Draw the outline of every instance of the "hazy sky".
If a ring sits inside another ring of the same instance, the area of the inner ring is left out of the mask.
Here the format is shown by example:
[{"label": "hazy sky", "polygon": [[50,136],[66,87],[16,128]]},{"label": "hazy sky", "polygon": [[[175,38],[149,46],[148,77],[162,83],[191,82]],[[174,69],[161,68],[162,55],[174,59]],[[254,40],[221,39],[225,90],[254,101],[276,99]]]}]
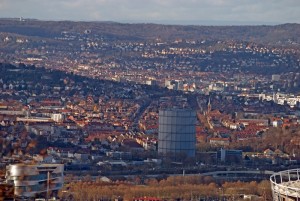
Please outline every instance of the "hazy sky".
[{"label": "hazy sky", "polygon": [[174,22],[199,24],[204,23],[224,23],[233,22],[242,24],[265,23],[300,23],[300,0],[0,0],[0,18],[11,17],[15,17],[34,18],[44,20],[59,20],[108,21],[131,22]]}]

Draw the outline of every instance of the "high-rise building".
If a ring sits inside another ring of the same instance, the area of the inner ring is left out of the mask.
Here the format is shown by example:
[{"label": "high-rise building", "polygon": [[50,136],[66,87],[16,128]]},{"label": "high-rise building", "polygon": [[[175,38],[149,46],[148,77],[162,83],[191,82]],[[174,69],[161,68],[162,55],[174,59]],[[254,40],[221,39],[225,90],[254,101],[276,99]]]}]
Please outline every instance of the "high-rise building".
[{"label": "high-rise building", "polygon": [[27,198],[36,198],[40,196],[46,197],[51,195],[59,190],[63,187],[63,180],[64,164],[40,164],[36,165],[22,164],[15,164],[7,166],[6,171],[6,183],[14,185],[14,193],[16,197]]},{"label": "high-rise building", "polygon": [[196,123],[196,112],[190,109],[183,109],[173,108],[171,109],[159,110],[159,120],[158,149],[158,153],[164,155],[172,154],[170,155],[175,157],[180,153],[186,154],[189,157],[195,157],[196,135],[195,125]]}]

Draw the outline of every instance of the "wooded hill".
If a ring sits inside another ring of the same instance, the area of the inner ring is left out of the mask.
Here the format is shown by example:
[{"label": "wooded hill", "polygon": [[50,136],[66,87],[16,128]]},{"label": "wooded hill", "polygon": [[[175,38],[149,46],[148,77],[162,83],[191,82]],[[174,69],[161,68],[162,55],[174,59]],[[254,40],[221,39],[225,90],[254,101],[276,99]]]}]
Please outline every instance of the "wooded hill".
[{"label": "wooded hill", "polygon": [[300,32],[300,24],[285,24],[273,26],[268,25],[252,26],[207,26],[185,25],[166,25],[145,23],[143,24],[130,24],[111,22],[85,22],[63,21],[50,21],[28,20],[21,21],[17,19],[0,19],[0,32],[12,33],[29,36],[50,37],[58,36],[64,31],[69,32],[84,33],[85,30],[90,30],[94,34],[109,36],[116,39],[141,40],[150,40],[159,39],[172,41],[177,39],[202,40],[225,40],[246,41],[269,45],[295,45],[299,46],[300,42],[300,37],[298,33]]}]

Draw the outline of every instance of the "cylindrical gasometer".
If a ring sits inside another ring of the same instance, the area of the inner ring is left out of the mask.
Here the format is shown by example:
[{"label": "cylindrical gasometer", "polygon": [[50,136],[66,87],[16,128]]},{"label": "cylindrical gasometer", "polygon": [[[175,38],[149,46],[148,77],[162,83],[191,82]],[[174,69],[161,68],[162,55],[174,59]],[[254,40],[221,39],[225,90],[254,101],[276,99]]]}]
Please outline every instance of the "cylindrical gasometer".
[{"label": "cylindrical gasometer", "polygon": [[195,157],[196,131],[195,127],[196,121],[196,112],[190,109],[183,109],[173,108],[171,109],[165,109],[159,111],[159,127],[158,146],[158,150],[159,154],[165,155],[169,154],[174,155],[181,153],[185,154],[189,157]]}]

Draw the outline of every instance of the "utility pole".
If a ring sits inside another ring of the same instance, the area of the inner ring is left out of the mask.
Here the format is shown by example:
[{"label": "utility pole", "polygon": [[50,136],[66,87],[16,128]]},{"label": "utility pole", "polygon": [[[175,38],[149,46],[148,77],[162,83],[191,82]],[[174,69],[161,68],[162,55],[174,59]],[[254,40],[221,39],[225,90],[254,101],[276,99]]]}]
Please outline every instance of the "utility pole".
[{"label": "utility pole", "polygon": [[50,179],[50,173],[48,170],[47,175],[47,188],[46,201],[50,200],[49,199],[49,193]]}]

